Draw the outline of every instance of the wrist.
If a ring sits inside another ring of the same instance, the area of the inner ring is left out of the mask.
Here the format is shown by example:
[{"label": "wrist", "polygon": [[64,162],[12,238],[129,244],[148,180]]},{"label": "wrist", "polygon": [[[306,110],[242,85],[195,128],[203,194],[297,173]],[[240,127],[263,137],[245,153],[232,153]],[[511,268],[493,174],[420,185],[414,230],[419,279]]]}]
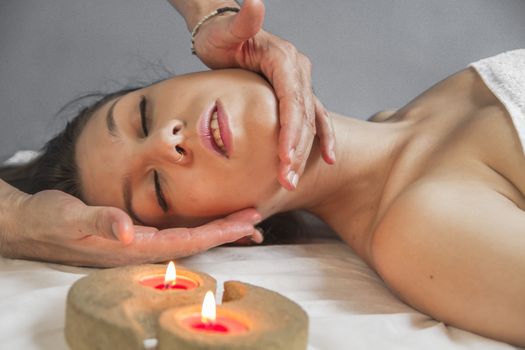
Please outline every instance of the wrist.
[{"label": "wrist", "polygon": [[190,12],[189,10],[185,18],[185,19],[189,33],[190,31],[190,34],[200,20],[215,10],[222,7],[235,7],[240,8],[240,5],[236,1],[232,0],[213,0],[215,1],[195,2],[194,7]]},{"label": "wrist", "polygon": [[31,195],[25,193],[11,186],[2,180],[0,180],[0,255],[9,256],[10,254],[13,237],[19,230],[17,226],[23,220],[20,220],[21,216],[20,214],[23,204]]},{"label": "wrist", "polygon": [[205,25],[212,20],[217,17],[222,16],[229,13],[237,13],[241,10],[236,7],[223,7],[215,10],[205,16],[196,24],[191,33],[191,54],[197,55],[195,47],[195,38],[201,27]]}]

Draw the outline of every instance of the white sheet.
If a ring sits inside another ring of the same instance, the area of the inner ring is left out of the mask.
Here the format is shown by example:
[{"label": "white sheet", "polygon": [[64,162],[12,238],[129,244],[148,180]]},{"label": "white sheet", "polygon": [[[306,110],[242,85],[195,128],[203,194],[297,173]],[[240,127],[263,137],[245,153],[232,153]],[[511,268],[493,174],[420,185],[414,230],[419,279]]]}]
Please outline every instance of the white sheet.
[{"label": "white sheet", "polygon": [[[177,262],[183,265],[209,273],[222,285],[225,280],[234,279],[266,287],[279,292],[297,302],[306,310],[310,318],[309,349],[329,350],[342,349],[514,349],[514,347],[439,323],[407,306],[392,295],[374,272],[343,243],[333,240],[325,240],[319,243],[253,247],[223,247]],[[56,350],[67,349],[63,335],[66,294],[73,282],[92,270],[52,264],[0,258],[0,349],[49,349]]]}]

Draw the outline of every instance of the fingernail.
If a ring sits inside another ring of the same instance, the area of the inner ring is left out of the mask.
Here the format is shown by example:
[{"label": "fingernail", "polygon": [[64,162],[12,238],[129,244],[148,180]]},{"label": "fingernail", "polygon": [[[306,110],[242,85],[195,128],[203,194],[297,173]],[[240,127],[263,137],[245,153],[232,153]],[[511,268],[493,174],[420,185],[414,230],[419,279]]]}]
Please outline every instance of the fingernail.
[{"label": "fingernail", "polygon": [[294,187],[296,188],[299,180],[299,178],[298,174],[295,173],[292,181]]},{"label": "fingernail", "polygon": [[297,184],[298,179],[297,175],[294,171],[290,171],[287,176],[287,179],[290,184],[295,188]]},{"label": "fingernail", "polygon": [[330,157],[333,161],[337,161],[336,160],[335,152],[333,148],[331,148],[329,154],[330,152]]},{"label": "fingernail", "polygon": [[295,153],[295,149],[293,148],[291,149],[290,149],[289,153],[290,154],[288,155],[291,163],[293,160],[294,155]]},{"label": "fingernail", "polygon": [[115,223],[112,223],[112,233],[115,239],[118,240],[119,240],[119,231],[117,222],[113,222]]}]

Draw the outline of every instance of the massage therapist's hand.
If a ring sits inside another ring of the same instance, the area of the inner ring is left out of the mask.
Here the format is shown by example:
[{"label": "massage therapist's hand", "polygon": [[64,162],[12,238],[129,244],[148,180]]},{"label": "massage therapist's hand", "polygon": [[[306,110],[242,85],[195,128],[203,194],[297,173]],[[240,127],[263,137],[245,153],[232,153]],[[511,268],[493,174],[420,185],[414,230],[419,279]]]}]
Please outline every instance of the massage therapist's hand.
[{"label": "massage therapist's hand", "polygon": [[[195,48],[198,56],[209,68],[221,68],[238,67],[263,73],[273,86],[279,102],[280,124],[279,155],[281,162],[279,174],[279,181],[286,189],[293,190],[304,169],[316,132],[319,137],[322,154],[325,161],[330,164],[335,163],[334,146],[334,134],[326,110],[313,93],[311,83],[311,64],[308,58],[302,54],[290,43],[263,30],[264,6],[261,0],[245,0],[239,13],[226,12],[207,21],[200,27],[195,37]],[[195,25],[187,20],[190,29]]]},{"label": "massage therapist's hand", "polygon": [[88,206],[78,199],[58,190],[46,190],[33,195],[27,195],[19,191],[0,196],[2,200],[1,208],[2,224],[0,228],[0,252],[4,257],[34,259],[86,266],[111,266],[149,262],[160,262],[197,253],[225,243],[229,243],[250,235],[260,243],[262,236],[252,226],[260,220],[260,215],[253,209],[247,209],[196,228],[176,228],[159,231],[150,227],[133,226],[132,221],[125,212],[117,208]]}]

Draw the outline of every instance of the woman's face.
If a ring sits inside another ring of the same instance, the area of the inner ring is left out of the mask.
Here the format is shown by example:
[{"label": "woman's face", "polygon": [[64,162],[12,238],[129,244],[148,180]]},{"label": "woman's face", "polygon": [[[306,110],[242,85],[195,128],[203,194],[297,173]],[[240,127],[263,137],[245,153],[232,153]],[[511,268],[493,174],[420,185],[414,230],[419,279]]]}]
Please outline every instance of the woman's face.
[{"label": "woman's face", "polygon": [[272,89],[267,82],[255,74],[239,70],[222,70],[195,73],[172,78],[114,99],[96,111],[83,130],[77,142],[76,156],[84,199],[90,205],[114,206],[126,210],[137,223],[160,227],[175,226],[197,226],[214,218],[248,207],[254,207],[262,203],[278,190],[277,173],[279,163],[277,150],[278,133],[277,103]]}]

